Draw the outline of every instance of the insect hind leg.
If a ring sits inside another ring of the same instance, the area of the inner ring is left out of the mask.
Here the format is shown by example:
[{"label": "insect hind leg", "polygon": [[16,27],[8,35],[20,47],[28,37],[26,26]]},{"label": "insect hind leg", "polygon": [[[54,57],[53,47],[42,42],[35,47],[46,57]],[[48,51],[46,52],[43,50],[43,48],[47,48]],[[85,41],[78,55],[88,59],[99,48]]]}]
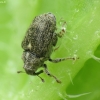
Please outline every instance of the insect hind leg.
[{"label": "insect hind leg", "polygon": [[65,58],[59,58],[52,60],[53,59],[49,59],[50,62],[56,63],[70,59],[75,60],[80,58],[71,57],[67,57]]}]

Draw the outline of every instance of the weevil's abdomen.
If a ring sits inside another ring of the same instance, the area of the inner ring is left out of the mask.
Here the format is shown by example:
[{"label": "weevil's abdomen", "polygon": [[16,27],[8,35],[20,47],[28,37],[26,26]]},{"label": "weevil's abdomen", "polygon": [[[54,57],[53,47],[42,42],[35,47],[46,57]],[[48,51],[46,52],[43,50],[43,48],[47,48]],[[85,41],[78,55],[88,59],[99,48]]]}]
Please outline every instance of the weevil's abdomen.
[{"label": "weevil's abdomen", "polygon": [[29,28],[23,41],[22,42],[22,47],[24,50],[28,50],[34,53],[39,57],[49,57],[52,51],[53,43],[54,40],[52,39],[56,39],[57,41],[57,37],[55,33],[54,33],[56,29],[56,19],[54,15],[50,13],[47,13],[36,17],[35,18]]}]

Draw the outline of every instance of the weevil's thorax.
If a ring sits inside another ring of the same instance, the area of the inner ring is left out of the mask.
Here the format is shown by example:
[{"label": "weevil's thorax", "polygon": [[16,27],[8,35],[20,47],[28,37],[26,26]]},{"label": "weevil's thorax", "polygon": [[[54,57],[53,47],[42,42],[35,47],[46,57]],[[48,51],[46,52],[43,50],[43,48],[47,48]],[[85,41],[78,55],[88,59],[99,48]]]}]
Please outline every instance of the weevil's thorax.
[{"label": "weevil's thorax", "polygon": [[23,68],[25,69],[26,73],[30,75],[34,75],[34,74],[37,70],[38,68],[42,66],[43,62],[44,61],[42,61],[38,58],[37,58],[35,54],[32,54],[32,53],[28,51],[24,51],[22,57],[24,63],[24,67]]}]

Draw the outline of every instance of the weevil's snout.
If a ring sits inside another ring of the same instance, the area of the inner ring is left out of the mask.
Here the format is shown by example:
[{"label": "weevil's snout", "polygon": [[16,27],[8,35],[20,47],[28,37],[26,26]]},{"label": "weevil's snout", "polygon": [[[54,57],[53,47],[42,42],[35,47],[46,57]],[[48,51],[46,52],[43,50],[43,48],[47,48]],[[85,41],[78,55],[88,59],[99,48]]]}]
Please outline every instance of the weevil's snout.
[{"label": "weevil's snout", "polygon": [[30,75],[35,75],[36,69],[37,71],[38,66],[34,65],[34,61],[33,63],[31,62],[25,62],[23,67],[26,73]]},{"label": "weevil's snout", "polygon": [[[31,69],[31,67],[24,65],[25,72],[30,75],[34,75],[35,71]],[[29,68],[28,69],[28,67],[29,67]]]},{"label": "weevil's snout", "polygon": [[35,72],[32,70],[24,68],[25,70],[25,72],[23,71],[17,71],[18,74],[21,73],[26,73],[30,75],[34,75]]}]

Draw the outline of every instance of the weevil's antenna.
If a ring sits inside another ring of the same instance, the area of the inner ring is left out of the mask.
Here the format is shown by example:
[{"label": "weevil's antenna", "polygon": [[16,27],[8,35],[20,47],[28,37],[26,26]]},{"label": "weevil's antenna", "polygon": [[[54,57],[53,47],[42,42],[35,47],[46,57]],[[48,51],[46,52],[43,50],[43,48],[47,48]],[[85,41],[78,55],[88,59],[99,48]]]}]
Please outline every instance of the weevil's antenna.
[{"label": "weevil's antenna", "polygon": [[17,71],[17,73],[26,73],[23,71]]}]

